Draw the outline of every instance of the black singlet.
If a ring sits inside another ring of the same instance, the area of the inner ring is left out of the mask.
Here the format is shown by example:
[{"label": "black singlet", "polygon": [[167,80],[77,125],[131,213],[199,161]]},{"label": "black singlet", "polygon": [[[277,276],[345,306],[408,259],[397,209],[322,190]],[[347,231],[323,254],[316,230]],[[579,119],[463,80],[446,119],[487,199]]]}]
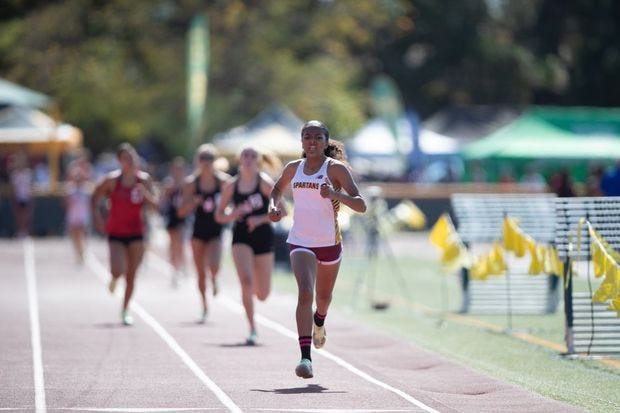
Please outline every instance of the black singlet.
[{"label": "black singlet", "polygon": [[248,201],[252,207],[252,211],[234,224],[232,244],[246,244],[251,247],[255,255],[267,253],[274,251],[274,239],[272,227],[270,223],[265,223],[257,227],[252,232],[248,232],[247,221],[248,216],[265,215],[268,211],[268,199],[260,190],[260,185],[261,179],[259,175],[256,186],[252,192],[248,193],[243,193],[239,192],[238,183],[238,179],[235,183],[233,197],[233,201],[236,206]]},{"label": "black singlet", "polygon": [[196,207],[193,232],[193,237],[206,241],[220,236],[222,231],[222,225],[216,222],[214,216],[220,196],[220,180],[216,175],[215,180],[215,189],[210,192],[205,192],[200,189],[200,177],[196,177],[195,186],[195,193],[202,198],[202,203]]}]

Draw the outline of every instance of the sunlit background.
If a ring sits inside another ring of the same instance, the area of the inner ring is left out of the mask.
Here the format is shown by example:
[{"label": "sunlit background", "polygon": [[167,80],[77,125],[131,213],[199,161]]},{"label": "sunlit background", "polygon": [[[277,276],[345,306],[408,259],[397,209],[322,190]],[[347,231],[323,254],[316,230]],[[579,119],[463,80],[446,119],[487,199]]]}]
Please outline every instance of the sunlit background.
[{"label": "sunlit background", "polygon": [[[10,171],[17,160],[28,159],[40,195],[58,191],[68,163],[81,145],[89,151],[98,177],[116,166],[110,152],[124,140],[136,145],[146,167],[157,180],[165,175],[168,160],[177,155],[189,157],[201,142],[214,142],[231,161],[241,142],[253,142],[286,160],[299,156],[298,133],[303,121],[318,118],[328,125],[333,136],[346,143],[350,163],[361,181],[379,183],[390,198],[444,198],[475,183],[490,190],[520,192],[558,191],[559,176],[566,171],[575,195],[601,195],[600,180],[620,156],[620,6],[615,1],[505,0],[361,0],[223,1],[118,0],[8,1],[0,3],[0,176],[5,195],[8,191]],[[407,185],[388,186],[389,181]]]}]

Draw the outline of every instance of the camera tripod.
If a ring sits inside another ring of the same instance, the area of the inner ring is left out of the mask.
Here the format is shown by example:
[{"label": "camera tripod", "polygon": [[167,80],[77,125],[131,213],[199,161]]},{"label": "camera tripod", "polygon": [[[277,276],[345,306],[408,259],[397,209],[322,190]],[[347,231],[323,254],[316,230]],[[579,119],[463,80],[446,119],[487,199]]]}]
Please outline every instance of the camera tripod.
[{"label": "camera tripod", "polygon": [[[364,221],[362,226],[364,234],[365,244],[364,257],[361,261],[361,267],[357,275],[354,286],[352,297],[352,307],[356,304],[360,295],[362,288],[366,286],[368,293],[368,299],[372,308],[379,311],[389,308],[393,297],[386,293],[383,299],[376,297],[377,289],[377,280],[376,279],[378,275],[395,276],[398,283],[398,288],[401,294],[408,298],[409,296],[407,283],[401,270],[397,262],[390,243],[386,234],[386,230],[379,220],[368,219]],[[383,268],[384,271],[379,271],[379,259],[386,258],[388,268]]]}]

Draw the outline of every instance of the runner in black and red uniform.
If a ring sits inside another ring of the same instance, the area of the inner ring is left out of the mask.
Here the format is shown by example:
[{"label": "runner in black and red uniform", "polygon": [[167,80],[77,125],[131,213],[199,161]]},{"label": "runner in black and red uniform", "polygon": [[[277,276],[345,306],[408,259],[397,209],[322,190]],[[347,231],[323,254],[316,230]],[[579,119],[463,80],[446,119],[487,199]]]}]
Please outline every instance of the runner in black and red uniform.
[{"label": "runner in black and red uniform", "polygon": [[[106,234],[108,238],[110,262],[110,268],[112,276],[109,286],[110,291],[114,292],[118,279],[124,274],[126,285],[121,316],[122,323],[129,326],[134,322],[128,313],[129,303],[133,293],[135,276],[144,253],[144,227],[143,210],[145,205],[156,208],[158,204],[152,189],[151,177],[145,172],[138,170],[139,158],[134,148],[128,143],[122,143],[117,150],[117,156],[121,169],[110,172],[101,183],[97,185],[91,199],[92,214],[96,228],[101,232]],[[107,220],[105,225],[99,205],[104,198],[109,200],[109,207]]]},{"label": "runner in black and red uniform", "polygon": [[213,294],[216,295],[218,291],[217,277],[220,266],[222,247],[221,239],[222,225],[216,222],[214,218],[215,209],[220,196],[223,182],[231,177],[227,174],[216,169],[214,165],[217,155],[217,150],[212,144],[203,144],[197,148],[195,160],[197,167],[195,171],[185,179],[183,191],[183,202],[178,211],[179,217],[184,217],[194,212],[194,223],[191,243],[193,256],[197,274],[198,289],[200,294],[202,309],[199,322],[204,323],[207,317],[208,309],[206,294],[207,272],[212,282]]}]

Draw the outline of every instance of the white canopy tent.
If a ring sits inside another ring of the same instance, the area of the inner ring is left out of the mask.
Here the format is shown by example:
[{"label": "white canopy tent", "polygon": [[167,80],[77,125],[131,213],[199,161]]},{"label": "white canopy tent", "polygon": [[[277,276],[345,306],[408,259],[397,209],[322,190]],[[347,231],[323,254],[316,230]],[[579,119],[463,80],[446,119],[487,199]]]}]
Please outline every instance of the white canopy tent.
[{"label": "white canopy tent", "polygon": [[59,177],[59,160],[62,153],[81,146],[83,137],[80,129],[65,123],[59,123],[41,111],[27,107],[11,106],[0,107],[0,152],[16,152],[24,149],[28,154],[46,154],[48,158],[51,188],[55,190]]},{"label": "white canopy tent", "polygon": [[30,107],[41,108],[45,108],[50,106],[52,102],[52,99],[46,95],[11,82],[4,79],[0,78],[0,105],[6,105]]},{"label": "white canopy tent", "polygon": [[263,151],[277,156],[284,161],[299,158],[302,154],[300,133],[303,122],[287,108],[279,105],[273,105],[266,109],[245,125],[236,127],[226,132],[218,134],[213,138],[213,143],[223,155],[229,158],[235,157],[244,146],[251,146]]},{"label": "white canopy tent", "polygon": [[[373,118],[352,137],[347,143],[350,163],[356,171],[363,174],[386,178],[393,177],[400,177],[406,172],[413,147],[413,134],[411,124],[407,118],[401,117],[396,122],[396,137],[385,121],[380,118]],[[450,156],[458,153],[458,144],[457,140],[426,129],[420,129],[418,139],[421,154],[428,157],[439,156]]]},{"label": "white canopy tent", "polygon": [[23,107],[8,106],[0,110],[0,144],[4,147],[13,145],[18,146],[26,146],[33,152],[47,151],[50,146],[54,146],[60,151],[80,146],[82,142],[82,135],[81,130],[68,124],[57,122],[47,115],[39,110]]},{"label": "white canopy tent", "polygon": [[301,145],[298,131],[295,135],[288,129],[282,125],[277,124],[273,124],[257,129],[251,130],[245,127],[238,127],[231,130],[224,136],[214,139],[213,143],[224,156],[235,156],[244,146],[252,146],[264,152],[272,153],[283,158],[298,158],[301,154]]}]

